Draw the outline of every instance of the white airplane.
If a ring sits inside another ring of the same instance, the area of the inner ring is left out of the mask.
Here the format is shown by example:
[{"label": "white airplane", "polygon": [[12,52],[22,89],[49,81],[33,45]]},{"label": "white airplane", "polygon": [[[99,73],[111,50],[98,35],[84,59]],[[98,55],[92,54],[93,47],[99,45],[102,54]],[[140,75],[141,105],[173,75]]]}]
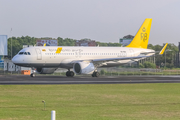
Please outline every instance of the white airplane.
[{"label": "white airplane", "polygon": [[[155,54],[155,51],[147,48],[150,32],[152,20],[151,18],[147,18],[142,25],[132,41],[128,46],[124,47],[76,47],[54,46],[44,46],[28,47],[21,50],[18,54],[14,56],[12,60],[14,64],[21,66],[28,67],[30,67],[37,70],[33,70],[31,77],[35,77],[35,72],[42,74],[50,74],[54,72],[57,68],[65,68],[69,70],[65,73],[67,77],[73,77],[75,73],[76,74],[92,74],[92,77],[97,77],[100,75],[97,71],[98,66],[99,67],[110,67],[133,62],[144,58],[149,57]],[[167,43],[163,48],[160,54],[163,54],[164,51],[167,45]],[[71,72],[70,69],[74,69]]]}]

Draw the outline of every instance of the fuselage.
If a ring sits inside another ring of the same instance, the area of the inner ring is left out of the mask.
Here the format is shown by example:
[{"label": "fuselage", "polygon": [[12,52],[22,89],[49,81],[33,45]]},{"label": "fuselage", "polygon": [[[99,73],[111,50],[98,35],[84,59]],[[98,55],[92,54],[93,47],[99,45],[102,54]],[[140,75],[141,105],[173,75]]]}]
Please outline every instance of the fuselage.
[{"label": "fuselage", "polygon": [[[72,61],[81,60],[85,61],[88,60],[98,59],[124,57],[133,57],[138,56],[142,53],[151,52],[151,55],[153,55],[154,50],[148,49],[135,48],[119,47],[73,47],[55,46],[45,46],[41,47],[28,47],[21,50],[18,54],[14,56],[12,60],[16,65],[28,67],[34,67],[38,68],[47,67],[53,67],[72,68],[73,66],[74,65],[70,64]],[[104,67],[114,66],[127,63],[134,62],[131,60],[122,60],[118,61],[111,61],[104,63]]]}]

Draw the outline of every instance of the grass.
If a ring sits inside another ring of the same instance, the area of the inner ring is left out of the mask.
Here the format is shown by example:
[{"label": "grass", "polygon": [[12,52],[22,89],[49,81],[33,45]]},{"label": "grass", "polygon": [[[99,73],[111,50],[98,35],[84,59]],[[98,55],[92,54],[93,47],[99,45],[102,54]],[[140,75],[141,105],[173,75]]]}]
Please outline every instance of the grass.
[{"label": "grass", "polygon": [[150,72],[146,71],[148,72],[140,71],[135,71],[133,72],[125,71],[123,72],[107,72],[100,75],[105,76],[122,76],[126,75],[124,76],[128,75],[132,75],[130,76],[137,75],[180,75],[180,71],[169,71],[155,72]]},{"label": "grass", "polygon": [[[95,85],[90,85],[0,85],[0,120],[49,120],[51,116],[51,110],[56,110],[56,119],[58,120],[62,119],[63,120],[117,120],[122,119],[127,120],[134,119],[132,120],[148,119],[146,120],[159,119],[169,120],[171,119],[175,120],[180,118],[180,89],[179,84],[113,84]],[[44,110],[44,105],[41,100],[46,100],[46,110]]]}]

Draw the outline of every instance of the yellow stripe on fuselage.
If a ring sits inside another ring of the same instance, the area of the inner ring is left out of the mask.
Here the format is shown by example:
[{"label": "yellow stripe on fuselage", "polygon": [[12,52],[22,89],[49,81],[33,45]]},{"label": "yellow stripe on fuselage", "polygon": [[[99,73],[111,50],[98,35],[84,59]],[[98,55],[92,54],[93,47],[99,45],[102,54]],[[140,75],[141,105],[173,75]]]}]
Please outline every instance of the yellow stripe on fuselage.
[{"label": "yellow stripe on fuselage", "polygon": [[56,53],[61,53],[62,47],[58,47]]}]

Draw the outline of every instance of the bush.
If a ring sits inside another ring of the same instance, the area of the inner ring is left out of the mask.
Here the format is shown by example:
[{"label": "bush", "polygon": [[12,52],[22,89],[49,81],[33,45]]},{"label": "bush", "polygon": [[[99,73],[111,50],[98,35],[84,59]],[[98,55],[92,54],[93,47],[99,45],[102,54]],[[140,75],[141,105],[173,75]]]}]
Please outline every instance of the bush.
[{"label": "bush", "polygon": [[166,62],[166,67],[169,68],[173,68],[175,66],[173,64],[167,63]]},{"label": "bush", "polygon": [[146,62],[148,61],[144,62],[144,64],[143,64],[145,68],[156,68],[156,65],[150,62]]},{"label": "bush", "polygon": [[107,70],[106,72],[103,68],[100,72],[101,75],[103,75],[107,73]]},{"label": "bush", "polygon": [[144,65],[141,63],[139,63],[139,68],[144,68]]}]

